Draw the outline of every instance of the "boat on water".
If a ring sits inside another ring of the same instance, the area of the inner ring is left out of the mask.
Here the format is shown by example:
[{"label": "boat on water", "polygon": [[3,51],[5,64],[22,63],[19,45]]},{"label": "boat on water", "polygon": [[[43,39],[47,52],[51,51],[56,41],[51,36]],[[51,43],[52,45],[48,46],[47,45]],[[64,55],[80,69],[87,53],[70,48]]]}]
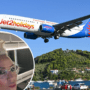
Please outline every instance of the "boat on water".
[{"label": "boat on water", "polygon": [[74,80],[76,81],[85,81],[83,79],[79,78],[77,79]]}]

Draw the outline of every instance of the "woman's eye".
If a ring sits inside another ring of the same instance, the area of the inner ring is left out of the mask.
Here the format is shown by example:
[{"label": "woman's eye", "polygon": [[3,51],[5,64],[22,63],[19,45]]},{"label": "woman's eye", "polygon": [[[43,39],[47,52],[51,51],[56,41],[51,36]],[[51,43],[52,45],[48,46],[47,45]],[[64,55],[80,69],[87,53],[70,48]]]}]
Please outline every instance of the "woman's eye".
[{"label": "woman's eye", "polygon": [[13,73],[15,71],[15,67],[12,67],[11,70]]},{"label": "woman's eye", "polygon": [[5,74],[5,71],[0,70],[0,75]]}]

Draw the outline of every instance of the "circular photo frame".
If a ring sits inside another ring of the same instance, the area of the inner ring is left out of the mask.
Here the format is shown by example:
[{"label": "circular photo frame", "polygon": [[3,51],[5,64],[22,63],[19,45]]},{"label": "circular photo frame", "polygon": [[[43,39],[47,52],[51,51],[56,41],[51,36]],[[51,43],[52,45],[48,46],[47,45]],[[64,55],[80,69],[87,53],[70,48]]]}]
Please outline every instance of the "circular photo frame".
[{"label": "circular photo frame", "polygon": [[[29,87],[30,83],[30,82],[32,79],[34,74],[35,64],[32,52],[31,51],[29,46],[19,37],[11,33],[5,32],[0,32],[0,52],[1,60],[0,60],[1,62],[0,67],[2,68],[2,66],[6,69],[1,69],[1,72],[3,72],[5,71],[5,74],[3,73],[1,73],[0,77],[1,76],[3,76],[3,79],[0,79],[1,80],[0,83],[0,88],[1,88],[0,90],[24,90]],[[13,73],[18,71],[18,73],[16,73],[16,81],[14,75]],[[6,75],[5,79],[4,76],[2,75]],[[7,84],[6,82],[5,80],[7,80]],[[7,70],[7,74],[6,72]],[[8,78],[9,76],[9,80]],[[14,67],[11,67],[12,66]]]}]

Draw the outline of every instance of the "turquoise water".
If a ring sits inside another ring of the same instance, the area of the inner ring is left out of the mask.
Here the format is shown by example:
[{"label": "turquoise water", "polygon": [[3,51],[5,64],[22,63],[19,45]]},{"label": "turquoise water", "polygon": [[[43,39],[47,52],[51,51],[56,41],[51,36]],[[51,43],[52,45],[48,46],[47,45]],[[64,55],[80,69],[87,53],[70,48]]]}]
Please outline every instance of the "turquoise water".
[{"label": "turquoise water", "polygon": [[77,83],[84,83],[86,85],[90,86],[90,81],[69,81],[69,83],[73,86]]},{"label": "turquoise water", "polygon": [[44,88],[49,88],[50,86],[48,82],[41,82],[43,83],[34,82],[34,86],[36,87],[40,87],[41,89]]},{"label": "turquoise water", "polygon": [[[50,88],[48,87],[52,86],[54,85],[49,85],[49,83],[47,82],[41,82],[37,83],[39,82],[35,82],[33,83],[35,87],[40,87],[41,89],[44,88]],[[87,84],[90,88],[90,81],[69,81],[69,83],[73,86],[77,83],[85,83],[86,86]],[[59,86],[60,82],[57,82],[57,86],[58,84]],[[61,82],[61,84],[62,85],[64,82]]]}]

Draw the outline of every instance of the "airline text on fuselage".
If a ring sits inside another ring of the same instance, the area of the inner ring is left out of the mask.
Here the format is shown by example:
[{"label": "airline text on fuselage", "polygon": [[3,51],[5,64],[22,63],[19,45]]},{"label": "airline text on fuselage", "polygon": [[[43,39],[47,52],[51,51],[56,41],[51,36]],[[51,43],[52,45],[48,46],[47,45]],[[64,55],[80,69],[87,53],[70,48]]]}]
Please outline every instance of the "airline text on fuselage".
[{"label": "airline text on fuselage", "polygon": [[34,29],[34,25],[31,25],[26,23],[13,21],[14,20],[4,20],[2,19],[0,23],[1,24],[14,26],[20,27],[24,27],[30,29]]}]

